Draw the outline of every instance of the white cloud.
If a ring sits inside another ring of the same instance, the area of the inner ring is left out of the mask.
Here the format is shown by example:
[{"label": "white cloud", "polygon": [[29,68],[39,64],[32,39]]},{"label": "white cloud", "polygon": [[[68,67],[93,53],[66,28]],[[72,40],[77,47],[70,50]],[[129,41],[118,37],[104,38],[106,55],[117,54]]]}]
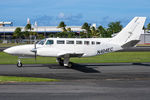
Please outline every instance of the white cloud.
[{"label": "white cloud", "polygon": [[59,12],[58,18],[63,19],[65,18],[65,14],[61,12],[60,14]]}]

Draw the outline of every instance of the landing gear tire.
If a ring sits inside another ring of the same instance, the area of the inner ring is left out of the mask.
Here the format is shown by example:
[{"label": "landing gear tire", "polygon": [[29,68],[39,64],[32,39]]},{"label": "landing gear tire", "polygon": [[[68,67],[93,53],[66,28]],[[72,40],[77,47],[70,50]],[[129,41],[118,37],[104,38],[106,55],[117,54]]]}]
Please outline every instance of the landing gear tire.
[{"label": "landing gear tire", "polygon": [[70,61],[67,66],[64,67],[71,68],[72,68],[72,63]]},{"label": "landing gear tire", "polygon": [[22,67],[22,63],[19,63],[18,61],[17,66],[17,67],[21,68]]},{"label": "landing gear tire", "polygon": [[22,64],[20,59],[18,59],[17,67],[21,68],[23,64]]},{"label": "landing gear tire", "polygon": [[60,66],[64,66],[64,61],[62,60],[60,60],[59,63]]}]

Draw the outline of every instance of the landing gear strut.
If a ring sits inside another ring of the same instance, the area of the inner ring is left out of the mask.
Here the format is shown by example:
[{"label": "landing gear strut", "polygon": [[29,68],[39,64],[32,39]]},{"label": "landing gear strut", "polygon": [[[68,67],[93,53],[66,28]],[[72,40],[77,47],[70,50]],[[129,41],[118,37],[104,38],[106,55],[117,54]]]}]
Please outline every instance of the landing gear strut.
[{"label": "landing gear strut", "polygon": [[64,66],[64,60],[61,59],[63,58],[57,58],[57,62],[58,62],[60,66]]},{"label": "landing gear strut", "polygon": [[70,58],[68,57],[64,57],[64,59],[60,58],[57,58],[57,62],[58,62],[60,66],[64,66],[70,68],[72,67],[72,63],[70,62],[69,61]]},{"label": "landing gear strut", "polygon": [[20,59],[18,59],[17,67],[20,67],[18,68],[22,67],[22,64]]}]

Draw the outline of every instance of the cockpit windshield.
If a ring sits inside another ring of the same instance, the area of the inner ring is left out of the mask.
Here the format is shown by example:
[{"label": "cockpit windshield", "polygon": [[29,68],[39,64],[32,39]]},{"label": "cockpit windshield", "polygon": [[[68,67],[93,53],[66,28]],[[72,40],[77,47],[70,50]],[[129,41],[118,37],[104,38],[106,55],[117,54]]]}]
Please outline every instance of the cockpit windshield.
[{"label": "cockpit windshield", "polygon": [[44,45],[44,44],[46,40],[47,39],[44,39],[40,41],[36,44],[43,45]]}]

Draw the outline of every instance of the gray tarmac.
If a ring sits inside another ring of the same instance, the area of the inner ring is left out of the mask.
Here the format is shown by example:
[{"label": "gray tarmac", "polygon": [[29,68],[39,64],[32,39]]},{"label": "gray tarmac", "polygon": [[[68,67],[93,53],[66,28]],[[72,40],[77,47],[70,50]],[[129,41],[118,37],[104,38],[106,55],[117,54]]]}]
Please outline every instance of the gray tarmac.
[{"label": "gray tarmac", "polygon": [[60,66],[56,64],[31,64],[25,65],[21,68],[17,68],[16,65],[0,65],[0,75],[9,76],[14,76],[37,77],[60,79],[60,82],[43,82],[21,83],[17,83],[13,82],[5,83],[0,83],[0,100],[42,100],[48,100],[46,99],[53,100],[107,100],[149,100],[150,96],[150,63],[114,63],[104,64],[100,63],[102,64],[74,64],[73,68],[72,69]]}]

